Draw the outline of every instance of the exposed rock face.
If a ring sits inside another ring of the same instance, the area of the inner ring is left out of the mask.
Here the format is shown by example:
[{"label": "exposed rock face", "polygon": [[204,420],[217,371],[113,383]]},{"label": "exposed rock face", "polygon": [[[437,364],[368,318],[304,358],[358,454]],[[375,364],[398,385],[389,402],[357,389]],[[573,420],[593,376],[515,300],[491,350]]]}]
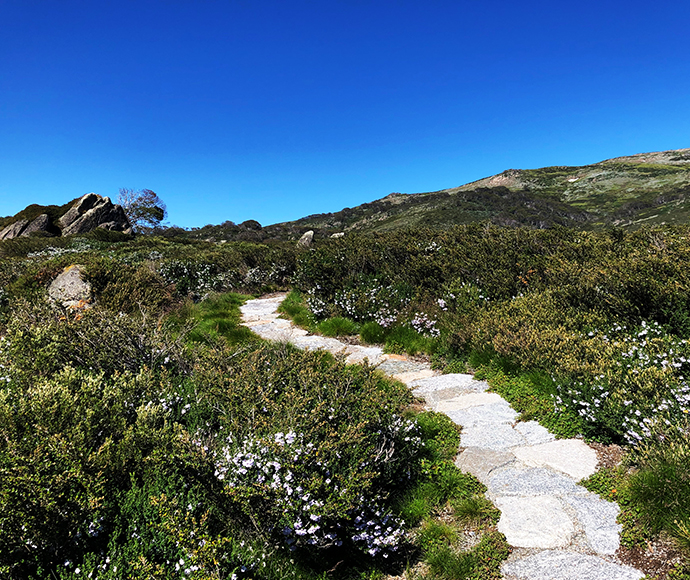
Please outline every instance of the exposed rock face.
[{"label": "exposed rock face", "polygon": [[0,231],[0,240],[11,239],[19,236],[24,230],[29,223],[27,220],[21,220],[12,224]]},{"label": "exposed rock face", "polygon": [[307,248],[311,246],[313,241],[314,234],[314,230],[309,230],[302,235],[300,239],[297,243],[297,246],[303,248]]},{"label": "exposed rock face", "polygon": [[[102,197],[92,192],[81,197],[59,220],[57,224],[51,222],[50,216],[45,212],[31,221],[25,219],[17,220],[0,231],[0,240],[7,240],[22,236],[27,236],[36,232],[46,232],[51,235],[65,235],[86,233],[98,227],[110,230],[131,233],[132,227],[124,211],[120,205],[114,205],[108,197]],[[26,209],[34,209],[33,205]]]},{"label": "exposed rock face", "polygon": [[102,227],[109,230],[120,231],[127,233],[131,231],[131,226],[121,206],[113,204],[109,197],[102,197],[92,192],[82,197],[59,221],[63,236],[73,234],[86,233],[98,227]]},{"label": "exposed rock face", "polygon": [[41,231],[45,232],[49,231],[50,225],[50,220],[48,214],[41,214],[36,218],[21,232],[21,236],[28,236],[32,233]]},{"label": "exposed rock face", "polygon": [[65,307],[81,308],[90,305],[93,300],[91,286],[82,276],[84,271],[83,266],[77,265],[71,265],[64,269],[62,273],[55,278],[49,287],[48,292],[49,296],[53,301],[58,302]]}]

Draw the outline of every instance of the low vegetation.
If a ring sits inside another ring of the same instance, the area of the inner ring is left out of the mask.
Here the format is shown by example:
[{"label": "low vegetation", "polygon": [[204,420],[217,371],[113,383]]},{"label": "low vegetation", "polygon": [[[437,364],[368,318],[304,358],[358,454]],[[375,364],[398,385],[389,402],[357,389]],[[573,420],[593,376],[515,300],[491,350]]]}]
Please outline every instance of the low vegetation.
[{"label": "low vegetation", "polygon": [[[250,293],[285,289],[297,263],[293,248],[244,244],[215,245],[150,238],[88,237],[59,240],[13,240],[3,244],[0,364],[0,574],[11,579],[141,578],[254,579],[380,578],[391,572],[455,579],[461,562],[468,578],[495,578],[507,545],[493,527],[497,512],[482,502],[482,485],[452,464],[459,440],[458,429],[442,414],[418,412],[407,388],[385,378],[371,367],[347,366],[326,353],[306,353],[287,346],[264,344],[239,325],[239,307]],[[81,263],[97,298],[94,308],[63,308],[46,301],[46,286],[66,265]],[[347,319],[320,322],[322,330],[338,335],[359,328]],[[443,521],[453,532],[442,538],[430,532]]]},{"label": "low vegetation", "polygon": [[[386,574],[404,574],[409,578],[496,578],[508,548],[494,527],[498,512],[484,499],[482,484],[453,466],[459,433],[443,415],[418,412],[407,390],[367,367],[349,367],[327,355],[261,343],[239,324],[239,307],[247,295],[292,289],[281,310],[299,324],[327,336],[359,335],[361,340],[383,344],[388,352],[424,353],[447,372],[471,371],[484,378],[527,419],[537,419],[560,437],[580,435],[602,444],[620,444],[627,450],[623,465],[598,472],[586,485],[622,505],[623,545],[634,546],[660,536],[671,538],[679,553],[690,554],[690,424],[690,229],[685,227],[589,232],[559,228],[537,231],[474,224],[444,231],[421,230],[323,240],[310,250],[297,250],[293,244],[211,243],[171,237],[130,237],[100,231],[78,238],[27,238],[0,242],[0,476],[0,575],[10,578],[320,578],[384,578]],[[64,309],[46,303],[46,288],[64,266],[82,264],[97,299],[92,310]],[[688,565],[679,564],[671,577],[688,575]]]},{"label": "low vegetation", "polygon": [[363,341],[382,343],[389,352],[426,352],[447,371],[465,372],[469,368],[510,401],[525,419],[537,419],[561,437],[581,435],[594,442],[622,444],[628,449],[630,501],[638,510],[635,521],[652,535],[663,532],[687,550],[690,479],[684,466],[690,446],[687,418],[690,411],[690,325],[690,245],[688,228],[649,228],[633,232],[615,229],[599,233],[555,228],[541,231],[475,225],[443,231],[394,232],[373,237],[352,236],[323,245],[298,259],[295,284],[315,324],[330,317],[346,317],[359,324]]}]

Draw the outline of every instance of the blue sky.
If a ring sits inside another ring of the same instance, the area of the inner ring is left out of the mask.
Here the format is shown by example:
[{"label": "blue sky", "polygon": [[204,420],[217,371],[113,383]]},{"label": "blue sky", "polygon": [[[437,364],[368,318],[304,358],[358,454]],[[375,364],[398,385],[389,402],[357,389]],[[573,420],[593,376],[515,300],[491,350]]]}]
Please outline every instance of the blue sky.
[{"label": "blue sky", "polygon": [[396,192],[412,193],[454,187],[506,169],[583,164],[639,152],[690,147],[690,4],[630,1],[483,1],[246,0],[74,1],[0,0],[0,215],[12,215],[30,203],[61,204],[90,191],[116,198],[120,187],[153,189],[168,205],[170,223],[186,227],[256,218],[264,225],[354,206]]}]

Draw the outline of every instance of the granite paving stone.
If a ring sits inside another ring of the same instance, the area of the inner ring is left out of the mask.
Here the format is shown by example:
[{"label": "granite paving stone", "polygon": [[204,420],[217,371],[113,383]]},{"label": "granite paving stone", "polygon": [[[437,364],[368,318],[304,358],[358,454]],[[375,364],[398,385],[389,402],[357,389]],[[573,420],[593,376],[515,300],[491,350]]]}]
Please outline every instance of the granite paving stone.
[{"label": "granite paving stone", "polygon": [[456,458],[455,465],[464,472],[469,473],[473,475],[483,482],[487,481],[490,474],[497,469],[514,463],[516,459],[512,453],[504,451],[497,451],[489,449],[476,447],[468,447],[460,452]]},{"label": "granite paving stone", "polygon": [[502,398],[496,393],[483,392],[481,393],[471,393],[448,399],[438,403],[435,409],[439,412],[447,413],[451,411],[455,411],[478,406],[504,402]]},{"label": "granite paving stone", "polygon": [[620,511],[619,505],[607,501],[594,494],[583,496],[564,497],[565,501],[576,510],[578,520],[583,527],[589,544],[593,550],[600,554],[614,554],[620,546],[620,533],[623,526],[615,522]]},{"label": "granite paving stone", "polygon": [[578,481],[593,474],[596,470],[598,459],[595,451],[582,441],[575,439],[565,439],[517,449],[514,450],[516,457],[528,465],[539,467],[547,466],[569,475]]},{"label": "granite paving stone", "polygon": [[509,561],[502,566],[502,570],[505,580],[517,579],[522,580],[638,580],[644,577],[643,573],[631,567],[616,564],[595,556],[559,550],[546,550],[519,560]]},{"label": "granite paving stone", "polygon": [[535,445],[555,440],[554,435],[549,432],[546,428],[542,426],[536,421],[528,421],[516,423],[514,427],[526,440],[528,445]]},{"label": "granite paving stone", "polygon": [[576,485],[572,478],[543,468],[530,468],[518,464],[498,471],[490,477],[486,484],[491,495],[495,497],[502,496],[522,496],[549,495],[553,496],[580,495],[588,493],[585,489]]},{"label": "granite paving stone", "polygon": [[519,415],[506,401],[502,400],[500,402],[492,403],[480,406],[450,411],[446,413],[456,423],[464,427],[468,427],[483,424],[512,424]]},{"label": "granite paving stone", "polygon": [[516,547],[549,549],[568,546],[575,531],[573,523],[557,498],[550,496],[531,496],[529,497],[498,497],[494,499],[494,503],[501,512],[501,516],[497,526],[498,531],[504,534],[509,544]]},{"label": "granite paving stone", "polygon": [[[461,434],[461,441],[460,445],[463,447],[474,447],[497,451],[504,451],[522,445],[526,444],[525,438],[508,424],[504,423],[492,424],[482,423],[468,426],[463,426]],[[447,414],[453,419],[452,414]]]},{"label": "granite paving stone", "polygon": [[452,389],[457,390],[456,396],[462,392],[470,393],[471,392],[483,392],[488,390],[488,384],[484,381],[477,381],[471,375],[465,374],[447,374],[431,378],[423,379],[414,382],[410,384],[416,394],[424,394],[447,389]]}]

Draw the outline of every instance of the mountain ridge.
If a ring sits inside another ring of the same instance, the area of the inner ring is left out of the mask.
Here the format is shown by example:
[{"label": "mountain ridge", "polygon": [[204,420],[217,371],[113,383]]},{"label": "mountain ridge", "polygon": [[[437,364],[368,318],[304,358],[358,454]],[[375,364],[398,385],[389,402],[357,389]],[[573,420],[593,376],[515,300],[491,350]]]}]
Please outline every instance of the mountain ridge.
[{"label": "mountain ridge", "polygon": [[632,226],[643,221],[658,223],[686,223],[690,217],[690,148],[615,157],[584,166],[555,166],[532,169],[511,169],[460,186],[429,192],[408,194],[392,193],[380,199],[336,212],[310,215],[297,220],[276,225],[348,230],[381,231],[407,226],[427,226],[446,227],[456,224],[487,220],[498,224],[511,226],[548,227],[555,225],[578,226],[596,229],[608,226]]}]

